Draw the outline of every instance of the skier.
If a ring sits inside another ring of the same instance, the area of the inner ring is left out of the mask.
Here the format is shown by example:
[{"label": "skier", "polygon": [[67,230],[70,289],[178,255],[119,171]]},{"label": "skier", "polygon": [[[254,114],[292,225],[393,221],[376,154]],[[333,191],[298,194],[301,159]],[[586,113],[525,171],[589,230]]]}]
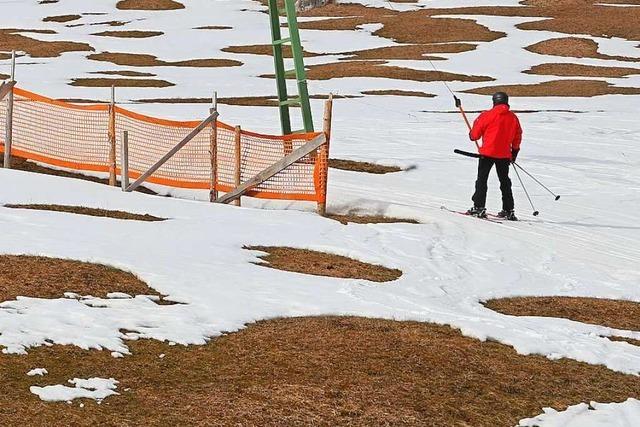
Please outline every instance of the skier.
[{"label": "skier", "polygon": [[509,175],[510,163],[515,162],[520,149],[522,134],[522,128],[516,115],[510,111],[509,98],[505,92],[497,92],[492,97],[494,107],[490,110],[483,112],[475,121],[469,136],[472,141],[479,141],[482,137],[477,179],[475,185],[475,192],[472,198],[474,206],[466,213],[484,219],[487,215],[485,205],[486,201],[487,183],[490,171],[494,164],[500,181],[500,187],[502,194],[502,210],[498,213],[499,217],[509,220],[517,221],[514,209],[514,201],[512,191],[512,185]]}]

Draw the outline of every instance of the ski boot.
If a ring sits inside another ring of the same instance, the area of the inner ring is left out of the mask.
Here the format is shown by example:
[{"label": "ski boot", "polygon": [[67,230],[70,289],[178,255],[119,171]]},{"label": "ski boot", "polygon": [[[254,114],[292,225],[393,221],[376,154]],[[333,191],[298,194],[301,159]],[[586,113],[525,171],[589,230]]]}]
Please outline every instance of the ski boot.
[{"label": "ski boot", "polygon": [[474,216],[478,218],[487,218],[487,215],[486,208],[482,207],[475,207],[475,206],[471,208],[466,212],[467,215]]},{"label": "ski boot", "polygon": [[518,221],[518,219],[515,214],[514,210],[505,210],[503,209],[496,215],[500,218],[507,219],[505,220],[512,221]]}]

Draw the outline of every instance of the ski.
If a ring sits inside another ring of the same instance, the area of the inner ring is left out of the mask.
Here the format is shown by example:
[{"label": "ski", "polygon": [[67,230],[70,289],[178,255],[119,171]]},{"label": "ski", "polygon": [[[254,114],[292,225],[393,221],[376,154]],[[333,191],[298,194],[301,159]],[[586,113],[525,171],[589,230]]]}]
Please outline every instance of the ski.
[{"label": "ski", "polygon": [[463,211],[458,211],[450,209],[445,206],[441,206],[441,209],[449,212],[454,213],[473,218],[475,218],[486,221],[494,223],[501,224],[503,223],[502,219],[492,214],[487,214],[487,217],[483,218],[479,218],[469,214],[467,212]]}]

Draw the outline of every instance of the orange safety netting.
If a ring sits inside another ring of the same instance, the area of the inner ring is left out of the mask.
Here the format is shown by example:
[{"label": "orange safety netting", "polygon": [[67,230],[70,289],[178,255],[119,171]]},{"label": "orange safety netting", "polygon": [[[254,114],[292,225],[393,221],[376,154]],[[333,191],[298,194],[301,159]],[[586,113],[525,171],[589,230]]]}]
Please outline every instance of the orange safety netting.
[{"label": "orange safety netting", "polygon": [[[12,155],[63,168],[83,171],[110,172],[109,158],[110,146],[109,132],[111,116],[109,104],[77,105],[51,99],[14,87],[12,138]],[[238,161],[240,165],[240,182],[246,181],[320,134],[316,133],[297,134],[285,136],[264,135],[241,130],[238,157],[235,128],[219,121],[216,123],[217,135],[217,176],[215,189],[226,193],[237,186]],[[120,151],[124,131],[128,131],[129,163],[129,175],[133,180],[145,172],[198,125],[200,121],[172,121],[143,115],[115,106],[116,163],[118,174],[120,170]],[[249,191],[246,195],[261,198],[323,202],[326,198],[326,184],[328,149],[326,144]],[[210,190],[212,165],[210,152],[214,127],[208,126],[189,142],[149,178],[148,182],[174,187]],[[0,107],[0,152],[3,151],[6,122],[7,102],[1,102]]]}]

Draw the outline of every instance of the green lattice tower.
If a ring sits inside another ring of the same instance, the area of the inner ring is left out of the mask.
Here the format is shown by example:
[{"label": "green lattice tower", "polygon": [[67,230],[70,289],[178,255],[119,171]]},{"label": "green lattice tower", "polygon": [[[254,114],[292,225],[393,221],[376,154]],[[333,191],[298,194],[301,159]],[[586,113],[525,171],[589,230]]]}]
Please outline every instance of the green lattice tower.
[{"label": "green lattice tower", "polygon": [[[281,10],[278,6],[278,0],[268,0],[269,11],[271,23],[271,30],[276,79],[282,131],[284,135],[300,132],[313,132],[314,129],[307,85],[305,66],[298,25],[295,0],[283,0],[285,8]],[[304,126],[303,130],[292,131],[290,110],[290,106],[300,106]],[[294,68],[290,70],[285,70],[283,49],[284,45],[290,45],[292,53]],[[298,95],[290,97],[287,90],[286,78],[295,76],[297,83]],[[281,14],[286,15],[286,26],[289,36],[283,39],[280,18]]]}]

